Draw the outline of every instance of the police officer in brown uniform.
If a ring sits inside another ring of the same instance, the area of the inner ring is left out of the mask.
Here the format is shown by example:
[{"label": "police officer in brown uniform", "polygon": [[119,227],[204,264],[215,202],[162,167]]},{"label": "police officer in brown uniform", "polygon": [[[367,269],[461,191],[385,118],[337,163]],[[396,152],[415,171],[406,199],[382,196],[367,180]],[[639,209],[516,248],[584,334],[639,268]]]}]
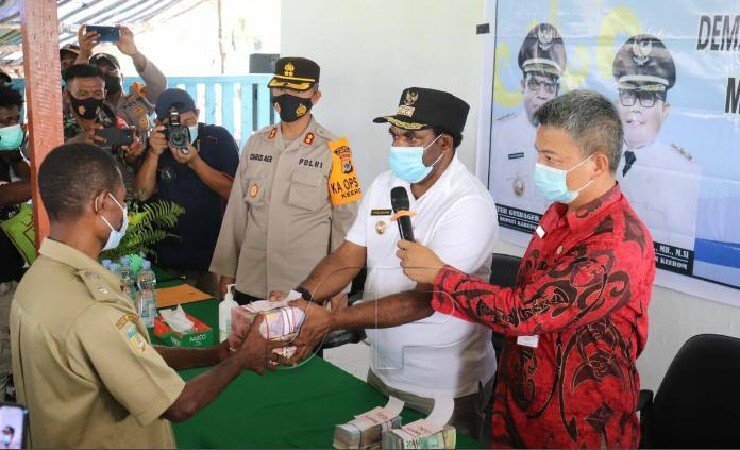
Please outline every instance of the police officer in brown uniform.
[{"label": "police officer in brown uniform", "polygon": [[[69,144],[54,149],[41,165],[38,176],[40,193],[50,218],[50,237],[43,242],[38,257],[20,282],[11,308],[10,323],[13,367],[18,400],[29,407],[31,444],[36,447],[131,448],[175,448],[170,421],[184,421],[205,407],[245,368],[261,373],[272,357],[271,347],[254,326],[244,346],[232,353],[224,346],[205,349],[177,349],[151,346],[146,328],[140,320],[129,297],[121,292],[121,279],[96,262],[102,248],[114,248],[127,227],[126,208],[122,206],[125,189],[114,159],[108,152],[90,144]],[[175,371],[208,365],[216,367],[185,383]]]},{"label": "police officer in brown uniform", "polygon": [[361,193],[347,138],[340,139],[317,122],[310,112],[322,95],[318,87],[320,71],[318,64],[306,58],[286,57],[276,62],[274,78],[269,83],[274,107],[282,122],[254,133],[243,149],[210,270],[220,275],[222,294],[227,284],[236,283],[236,301],[242,303],[266,298],[272,290],[286,291],[295,287],[321,259],[341,244],[355,217]]}]

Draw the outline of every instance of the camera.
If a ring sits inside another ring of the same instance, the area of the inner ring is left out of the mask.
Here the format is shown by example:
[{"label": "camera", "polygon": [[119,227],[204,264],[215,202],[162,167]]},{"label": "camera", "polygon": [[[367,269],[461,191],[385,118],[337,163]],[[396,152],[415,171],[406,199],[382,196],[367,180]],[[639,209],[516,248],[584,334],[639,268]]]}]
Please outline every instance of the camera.
[{"label": "camera", "polygon": [[169,120],[165,127],[165,135],[167,136],[168,142],[171,147],[180,150],[184,155],[189,153],[190,138],[188,128],[181,123],[180,112],[172,111],[169,116]]}]

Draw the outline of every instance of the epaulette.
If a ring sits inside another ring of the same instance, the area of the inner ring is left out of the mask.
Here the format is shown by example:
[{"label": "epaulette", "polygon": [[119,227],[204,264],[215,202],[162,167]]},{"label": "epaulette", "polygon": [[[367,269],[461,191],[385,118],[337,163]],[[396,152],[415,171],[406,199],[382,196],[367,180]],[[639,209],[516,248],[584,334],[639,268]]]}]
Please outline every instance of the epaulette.
[{"label": "epaulette", "polygon": [[79,270],[77,273],[81,280],[83,282],[93,298],[98,301],[112,300],[119,297],[120,293],[108,285],[99,274],[94,271],[88,270]]}]

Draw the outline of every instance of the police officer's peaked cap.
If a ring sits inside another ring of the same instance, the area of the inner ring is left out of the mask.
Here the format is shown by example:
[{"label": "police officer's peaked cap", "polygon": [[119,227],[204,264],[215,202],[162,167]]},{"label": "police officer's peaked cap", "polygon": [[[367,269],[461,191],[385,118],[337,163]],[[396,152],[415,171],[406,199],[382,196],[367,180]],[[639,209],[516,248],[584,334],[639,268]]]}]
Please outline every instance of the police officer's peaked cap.
[{"label": "police officer's peaked cap", "polygon": [[671,54],[662,41],[653,35],[641,34],[629,38],[616,54],[612,70],[614,78],[618,81],[620,87],[626,89],[635,88],[639,85],[642,89],[651,88],[657,91],[664,91],[671,88],[675,84],[676,76],[675,65]]},{"label": "police officer's peaked cap", "polygon": [[555,27],[549,23],[540,23],[527,33],[525,37],[518,56],[518,64],[523,72],[540,72],[558,77],[562,76],[565,70],[567,61],[565,45],[561,36]]},{"label": "police officer's peaked cap", "polygon": [[301,91],[307,90],[319,82],[320,74],[320,68],[317,63],[309,59],[301,57],[282,57],[275,64],[274,77],[268,82],[268,87],[273,88],[286,88]]},{"label": "police officer's peaked cap", "polygon": [[464,129],[470,107],[468,103],[447,92],[434,89],[417,87],[409,87],[402,91],[397,114],[378,117],[372,120],[377,123],[388,122],[400,128],[407,130],[417,130],[435,127],[443,128],[451,132],[461,133]]}]

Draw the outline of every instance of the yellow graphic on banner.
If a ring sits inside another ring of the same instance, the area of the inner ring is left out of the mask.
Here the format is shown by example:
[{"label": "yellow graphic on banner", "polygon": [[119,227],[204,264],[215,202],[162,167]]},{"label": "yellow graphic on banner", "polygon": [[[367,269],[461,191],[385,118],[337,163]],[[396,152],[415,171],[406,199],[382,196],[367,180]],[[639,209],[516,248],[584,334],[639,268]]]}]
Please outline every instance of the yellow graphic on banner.
[{"label": "yellow graphic on banner", "polygon": [[330,175],[328,188],[332,203],[335,206],[354,202],[361,199],[362,195],[360,185],[353,163],[348,139],[344,137],[339,139],[329,142],[329,146],[332,156],[332,167]]}]

